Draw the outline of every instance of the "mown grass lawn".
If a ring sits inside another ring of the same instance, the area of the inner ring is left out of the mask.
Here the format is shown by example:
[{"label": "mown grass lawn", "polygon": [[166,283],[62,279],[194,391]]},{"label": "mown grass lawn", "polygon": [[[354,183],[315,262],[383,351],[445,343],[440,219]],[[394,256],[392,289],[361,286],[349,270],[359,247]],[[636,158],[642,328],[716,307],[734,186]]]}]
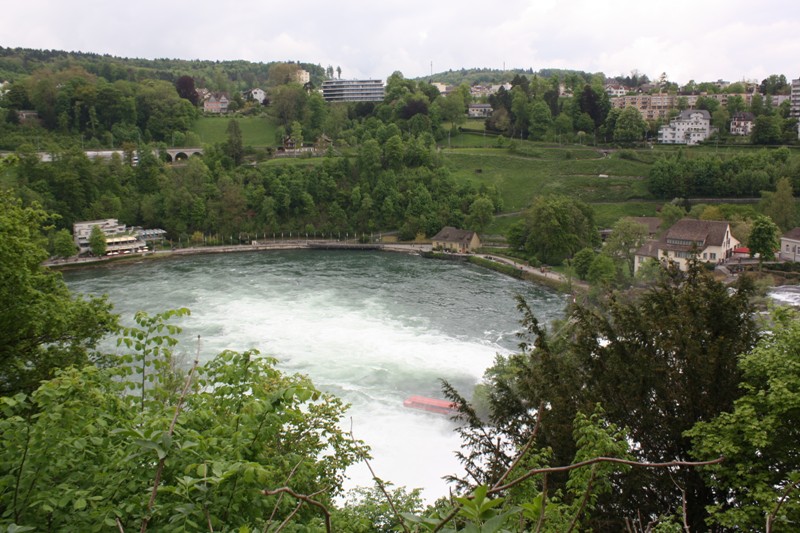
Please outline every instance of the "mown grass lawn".
[{"label": "mown grass lawn", "polygon": [[210,144],[223,143],[227,141],[227,128],[230,120],[236,120],[242,133],[243,145],[260,148],[271,146],[276,146],[276,134],[277,126],[272,119],[261,116],[259,117],[201,117],[195,123],[192,130],[199,135],[203,144]]}]

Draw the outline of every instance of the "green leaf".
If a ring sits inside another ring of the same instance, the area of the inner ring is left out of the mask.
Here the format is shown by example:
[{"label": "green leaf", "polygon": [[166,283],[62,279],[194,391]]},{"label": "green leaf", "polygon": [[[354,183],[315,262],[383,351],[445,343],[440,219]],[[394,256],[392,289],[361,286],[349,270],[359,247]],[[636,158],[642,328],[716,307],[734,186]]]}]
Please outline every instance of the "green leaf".
[{"label": "green leaf", "polygon": [[78,498],[73,504],[73,508],[76,510],[82,510],[86,508],[87,504],[87,502],[85,498]]}]

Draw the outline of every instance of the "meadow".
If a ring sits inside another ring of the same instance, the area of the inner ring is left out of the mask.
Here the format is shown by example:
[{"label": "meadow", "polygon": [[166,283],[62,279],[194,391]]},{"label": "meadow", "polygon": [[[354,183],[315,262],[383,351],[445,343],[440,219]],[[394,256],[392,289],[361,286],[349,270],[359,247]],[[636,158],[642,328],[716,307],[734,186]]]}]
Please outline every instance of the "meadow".
[{"label": "meadow", "polygon": [[[278,128],[273,119],[262,116],[256,117],[236,117],[242,136],[244,147],[264,148],[277,146],[276,133]],[[211,117],[205,116],[198,119],[191,130],[199,135],[203,144],[210,144],[223,143],[227,141],[227,128],[231,117]]]}]

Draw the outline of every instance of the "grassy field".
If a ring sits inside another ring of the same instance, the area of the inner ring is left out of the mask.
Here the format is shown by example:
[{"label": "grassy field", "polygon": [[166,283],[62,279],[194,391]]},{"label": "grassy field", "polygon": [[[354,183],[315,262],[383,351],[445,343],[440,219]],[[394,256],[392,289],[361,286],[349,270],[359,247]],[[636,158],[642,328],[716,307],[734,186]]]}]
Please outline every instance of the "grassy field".
[{"label": "grassy field", "polygon": [[[540,152],[542,157],[527,156],[523,153],[511,153],[506,149],[464,149],[444,150],[444,158],[451,173],[456,179],[468,181],[477,186],[484,184],[497,186],[503,200],[505,212],[513,212],[528,208],[534,197],[545,194],[563,194],[578,198],[589,203],[608,202],[626,202],[632,200],[651,200],[644,181],[650,165],[644,163],[618,158],[614,154],[604,157],[596,151],[583,148],[575,150],[560,148],[538,148],[530,153]],[[594,159],[584,158],[591,153]]]},{"label": "grassy field", "polygon": [[[277,129],[276,124],[270,119],[263,117],[236,117],[242,134],[244,146],[259,147],[276,146],[275,134]],[[193,131],[198,134],[204,144],[224,143],[227,139],[227,128],[231,119],[227,117],[201,117],[195,123]]]}]

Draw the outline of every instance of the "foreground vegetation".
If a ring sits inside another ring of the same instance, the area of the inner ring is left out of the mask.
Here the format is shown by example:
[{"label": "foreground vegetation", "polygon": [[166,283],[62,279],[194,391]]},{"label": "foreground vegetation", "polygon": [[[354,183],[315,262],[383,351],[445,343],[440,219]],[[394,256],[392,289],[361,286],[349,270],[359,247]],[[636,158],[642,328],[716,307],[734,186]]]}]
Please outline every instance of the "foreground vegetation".
[{"label": "foreground vegetation", "polygon": [[[616,531],[793,530],[800,519],[800,469],[794,443],[800,440],[799,320],[795,313],[780,309],[758,318],[748,276],[727,287],[695,264],[687,274],[653,265],[634,280],[632,253],[646,235],[642,227],[620,217],[658,213],[666,225],[684,216],[732,222],[734,234],[764,255],[773,251],[776,234],[796,224],[800,165],[792,150],[657,149],[634,147],[647,128],[632,115],[610,110],[597,79],[570,72],[575,98],[559,98],[558,79],[521,76],[492,103],[498,113],[482,124],[489,134],[460,132],[466,102],[462,88],[443,96],[429,84],[391,75],[384,102],[335,106],[287,79],[297,66],[194,65],[191,73],[206,86],[225,86],[221,71],[263,80],[270,88],[271,106],[243,101],[236,119],[200,119],[185,78],[167,63],[137,65],[131,72],[98,57],[31,56],[33,71],[4,52],[1,71],[13,74],[13,86],[3,98],[0,147],[11,150],[0,166],[0,451],[0,524],[10,530],[144,530],[439,531]],[[525,302],[519,301],[523,333],[519,353],[497,359],[475,391],[444,390],[459,406],[462,472],[452,474],[456,494],[425,508],[416,493],[380,480],[340,501],[345,468],[368,457],[368,447],[340,429],[346,407],[301,376],[286,376],[258,352],[223,352],[204,365],[176,359],[174,319],[188,315],[188,309],[138,316],[136,328],[121,329],[105,298],[81,299],[70,294],[57,274],[41,268],[44,258],[75,253],[69,230],[75,221],[116,217],[125,224],[164,228],[175,242],[241,242],[279,232],[363,235],[378,231],[397,231],[401,240],[432,236],[444,225],[503,232],[513,256],[535,263],[566,264],[595,288],[572,304],[563,323],[539,325]],[[279,139],[321,144],[316,155],[269,160],[267,146]],[[159,154],[166,145],[204,143],[204,156],[168,166]],[[122,147],[124,156],[105,161],[87,159],[85,147]],[[715,204],[685,200],[696,195],[743,199],[750,204]],[[117,337],[121,356],[97,353],[99,339]],[[42,124],[23,124],[16,113],[30,105],[40,113]],[[597,226],[614,226],[602,248]],[[40,149],[55,155],[51,164],[40,161]]]},{"label": "foreground vegetation", "polygon": [[[67,292],[59,276],[41,267],[47,216],[4,193],[0,221],[0,264],[13,266],[3,273],[4,300],[19,306],[0,310],[3,325],[0,472],[0,523],[14,531],[36,529],[211,531],[227,528],[271,530],[410,531],[648,530],[672,531],[740,528],[790,531],[800,516],[798,471],[793,445],[798,438],[800,321],[793,311],[775,311],[768,322],[758,323],[747,276],[729,288],[695,265],[686,273],[664,269],[653,287],[574,302],[566,320],[550,329],[538,324],[524,300],[519,302],[524,332],[519,353],[497,359],[470,400],[445,383],[444,390],[460,407],[463,474],[452,474],[458,496],[425,508],[414,490],[396,489],[376,478],[376,488],[359,490],[339,504],[345,467],[368,458],[368,446],[340,430],[346,406],[318,390],[304,377],[283,375],[259,352],[223,352],[204,365],[177,360],[174,319],[190,314],[184,308],[154,316],[137,314],[135,327],[119,330],[103,299],[95,300],[91,311]],[[118,337],[119,355],[97,354],[93,342],[109,332]],[[71,308],[81,309],[85,327],[66,336],[60,333]]]}]

